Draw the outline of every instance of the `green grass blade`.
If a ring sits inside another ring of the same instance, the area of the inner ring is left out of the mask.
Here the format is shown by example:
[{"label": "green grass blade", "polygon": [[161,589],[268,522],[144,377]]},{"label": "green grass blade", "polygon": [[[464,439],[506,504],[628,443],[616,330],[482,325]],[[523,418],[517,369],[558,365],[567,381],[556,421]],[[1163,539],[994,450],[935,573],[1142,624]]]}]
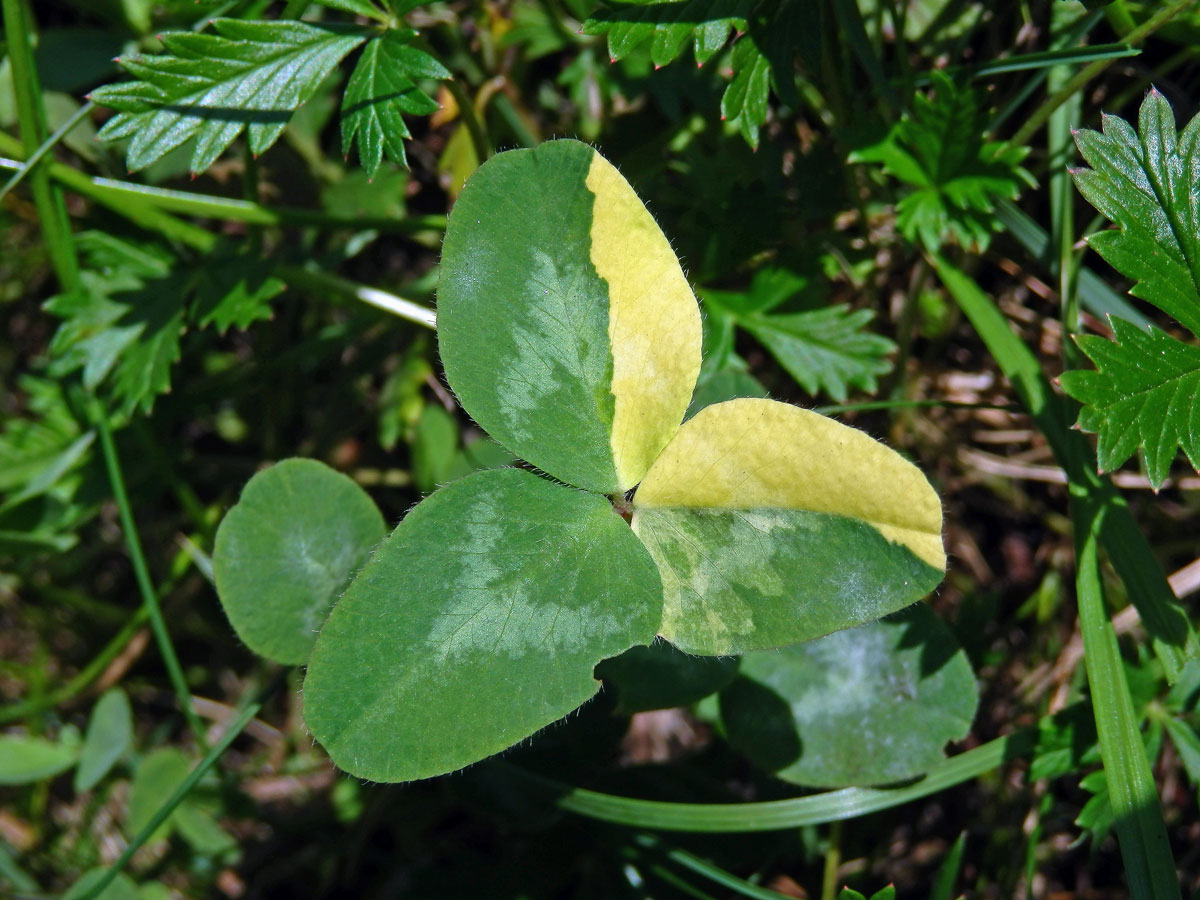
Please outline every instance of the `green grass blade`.
[{"label": "green grass blade", "polygon": [[13,189],[28,175],[32,172],[41,159],[66,137],[73,129],[81,121],[90,113],[94,106],[89,100],[77,109],[62,126],[45,140],[33,153],[28,156],[24,163],[0,189],[0,200]]},{"label": "green grass blade", "polygon": [[634,839],[638,847],[647,849],[650,855],[661,856],[694,873],[702,876],[728,889],[741,896],[757,900],[783,900],[787,895],[760,886],[739,877],[681,848],[665,846],[659,838],[651,835],[640,835]]},{"label": "green grass blade", "polygon": [[[34,27],[31,14],[23,0],[0,0],[9,62],[12,70],[13,91],[21,135],[21,143],[26,157],[32,156],[47,139],[47,130],[39,80],[33,56]],[[61,190],[52,183],[46,168],[35,164],[30,175],[31,189],[49,256],[59,282],[66,292],[79,287],[80,274],[70,230],[70,223]]]},{"label": "green grass blade", "polygon": [[1102,45],[1078,47],[1019,55],[979,66],[972,73],[973,78],[981,78],[999,74],[1042,69],[1062,64],[1075,64],[1088,63],[1099,60],[1111,60],[1140,55],[1141,51],[1124,43],[1112,43]]},{"label": "green grass blade", "polygon": [[138,588],[169,677],[185,718],[194,736],[201,747],[207,746],[204,726],[195,711],[185,677],[170,637],[148,569],[125,486],[120,463],[107,414],[98,401],[92,396],[89,411],[100,437],[101,448],[112,491],[118,507],[122,528]]},{"label": "green grass blade", "polygon": [[590,818],[634,827],[695,832],[749,832],[787,829],[848,819],[887,809],[942,791],[977,777],[1031,751],[1036,741],[1037,729],[1026,729],[990,742],[952,758],[930,769],[920,781],[897,788],[847,788],[793,799],[747,803],[707,804],[642,800],[571,787],[504,763],[494,763],[520,782],[523,788],[549,795],[562,808]]},{"label": "green grass blade", "polygon": [[1115,631],[1105,609],[1099,562],[1099,546],[1107,509],[1088,496],[1071,503],[1076,529],[1077,597],[1087,673],[1104,770],[1128,883],[1134,900],[1179,900],[1181,893],[1160,804],[1126,678]]}]

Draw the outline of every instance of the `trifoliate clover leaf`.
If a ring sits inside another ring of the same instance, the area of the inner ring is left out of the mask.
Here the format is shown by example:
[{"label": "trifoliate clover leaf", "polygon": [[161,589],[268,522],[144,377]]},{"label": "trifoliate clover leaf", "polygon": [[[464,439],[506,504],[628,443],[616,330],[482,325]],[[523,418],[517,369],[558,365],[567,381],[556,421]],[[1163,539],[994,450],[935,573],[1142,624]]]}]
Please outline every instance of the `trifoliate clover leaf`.
[{"label": "trifoliate clover leaf", "polygon": [[808,280],[785,270],[765,269],[756,274],[749,290],[743,293],[705,291],[703,295],[709,316],[718,329],[728,323],[750,333],[763,344],[806,392],[815,395],[823,391],[838,402],[844,401],[851,387],[872,393],[877,387],[876,377],[891,370],[887,357],[897,349],[891,340],[864,330],[875,314],[867,309],[852,310],[843,304],[805,311],[773,313],[774,309],[811,286]]},{"label": "trifoliate clover leaf", "polygon": [[[451,211],[443,248],[438,299],[438,346],[449,384],[467,413],[498,442],[562,483],[516,468],[470,474],[434,491],[411,512],[358,572],[331,566],[329,583],[350,583],[316,638],[305,680],[305,721],[338,764],[360,777],[395,782],[445,773],[511,746],[574,709],[596,692],[595,665],[659,634],[689,653],[724,655],[789,644],[849,627],[909,606],[938,584],[945,567],[940,500],[916,467],[866,435],[811,412],[759,397],[717,402],[683,422],[700,371],[701,321],[697,304],[670,244],[627,181],[589,145],[564,139],[496,155],[475,172]],[[296,566],[295,547],[243,555],[265,570]],[[290,529],[295,513],[265,503],[254,531]],[[217,555],[234,554],[249,538],[229,532]]]},{"label": "trifoliate clover leaf", "polygon": [[1067,393],[1084,405],[1077,422],[1083,430],[1099,433],[1098,460],[1102,472],[1116,469],[1138,450],[1143,452],[1148,479],[1157,488],[1166,478],[1177,448],[1181,446],[1194,467],[1200,470],[1200,348],[1178,341],[1154,326],[1144,329],[1113,317],[1114,341],[1095,336],[1079,336],[1075,340],[1097,369],[1065,371],[1059,380]]},{"label": "trifoliate clover leaf", "polygon": [[880,143],[852,152],[850,162],[875,163],[911,189],[896,205],[897,226],[906,239],[921,242],[933,252],[950,236],[966,247],[985,248],[999,225],[993,210],[997,199],[1016,199],[1024,185],[1034,185],[1032,177],[1020,164],[1028,149],[985,140],[986,112],[974,90],[958,86],[947,76],[936,71],[932,77],[935,92],[931,98],[919,93],[913,98],[913,108]]},{"label": "trifoliate clover leaf", "polygon": [[347,155],[356,138],[360,162],[370,178],[374,177],[384,155],[399,165],[408,167],[403,140],[411,136],[401,114],[426,115],[438,110],[438,104],[418,88],[416,78],[448,79],[452,74],[430,55],[409,43],[416,33],[410,30],[389,30],[366,45],[350,78],[342,103],[342,152]]},{"label": "trifoliate clover leaf", "polygon": [[1087,243],[1121,273],[1137,281],[1130,294],[1150,302],[1200,337],[1200,194],[1195,187],[1200,176],[1200,117],[1194,118],[1178,136],[1172,111],[1163,95],[1152,88],[1140,108],[1138,132],[1118,116],[1103,116],[1103,133],[1082,129],[1074,135],[1081,155],[1092,168],[1073,170],[1074,183],[1087,200],[1121,228],[1090,235]]},{"label": "trifoliate clover leaf", "polygon": [[122,57],[118,62],[138,80],[100,87],[89,96],[95,103],[118,110],[99,132],[100,139],[131,138],[126,162],[131,171],[141,170],[190,138],[197,138],[190,165],[193,173],[206,170],[245,129],[252,154],[262,154],[276,141],[293,112],[313,95],[327,75],[352,51],[367,39],[371,32],[355,26],[320,26],[294,21],[248,21],[216,19],[211,23],[216,33],[177,32],[161,35],[165,54]]}]

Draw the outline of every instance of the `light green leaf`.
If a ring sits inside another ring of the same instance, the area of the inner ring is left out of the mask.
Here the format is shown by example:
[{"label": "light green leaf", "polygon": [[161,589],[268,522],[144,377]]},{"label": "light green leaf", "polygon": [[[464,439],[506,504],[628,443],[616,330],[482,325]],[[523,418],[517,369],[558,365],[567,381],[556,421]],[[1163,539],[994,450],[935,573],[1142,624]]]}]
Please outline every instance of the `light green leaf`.
[{"label": "light green leaf", "polygon": [[77,793],[91,790],[109,771],[112,767],[131,748],[133,736],[132,715],[128,698],[120,688],[112,688],[100,697],[93,710],[85,736],[78,768],[75,774],[74,788]]},{"label": "light green leaf", "polygon": [[385,523],[373,501],[353,480],[314,460],[288,459],[256,474],[245,488],[239,501],[227,514],[217,532],[213,556],[214,575],[220,600],[237,634],[253,651],[281,663],[306,662],[319,630],[334,603],[387,532]]},{"label": "light green leaf", "polygon": [[[103,891],[91,897],[91,900],[138,900],[138,892],[136,884],[123,872],[117,874],[113,880]],[[76,900],[89,896],[93,888],[108,872],[107,867],[98,867],[88,871],[63,894],[61,900]]]},{"label": "light green leaf", "polygon": [[551,483],[523,470],[478,472],[439,490],[416,507],[378,550],[335,608],[322,631],[307,669],[303,710],[310,729],[342,769],[372,781],[407,781],[453,771],[506,748],[570,712],[597,692],[593,669],[600,660],[652,639],[661,615],[661,591],[654,563],[606,499]]},{"label": "light green leaf", "polygon": [[237,843],[233,836],[226,832],[212,815],[195,803],[184,802],[173,813],[171,819],[180,836],[188,843],[195,852],[204,856],[218,856],[235,848]]},{"label": "light green leaf", "polygon": [[384,155],[396,164],[408,167],[403,140],[411,136],[401,114],[428,115],[440,108],[435,101],[420,90],[416,83],[417,78],[448,79],[453,75],[430,55],[409,43],[417,32],[406,29],[390,29],[367,43],[348,83],[342,106],[342,153],[348,154],[356,138],[360,161],[370,178],[374,177]]},{"label": "light green leaf", "polygon": [[268,320],[273,316],[270,301],[285,290],[286,284],[274,274],[275,266],[271,261],[250,255],[237,254],[213,259],[198,270],[195,286],[195,295],[191,314],[200,326],[214,325],[222,335],[232,326],[242,330],[249,328],[255,321]]},{"label": "light green leaf", "polygon": [[388,24],[388,15],[368,0],[315,0],[320,4],[327,7],[349,13],[364,16]]},{"label": "light green leaf", "polygon": [[76,732],[75,741],[63,740],[56,742],[33,736],[8,734],[0,735],[0,785],[16,785],[33,783],[55,776],[74,766],[79,757],[78,736]]},{"label": "light green leaf", "polygon": [[1074,136],[1080,153],[1092,168],[1072,171],[1076,186],[1089,202],[1121,228],[1090,235],[1087,243],[1116,269],[1137,282],[1129,293],[1152,303],[1200,337],[1200,196],[1194,187],[1200,174],[1200,117],[1196,118],[1177,136],[1173,114],[1164,96],[1152,88],[1140,108],[1138,133],[1120,117],[1105,115],[1102,133],[1080,129]]},{"label": "light green leaf", "polygon": [[[126,834],[131,839],[135,838],[150,822],[163,804],[179,787],[188,776],[192,767],[190,760],[181,750],[173,747],[162,747],[153,751],[141,760],[132,782],[126,820]],[[149,841],[166,840],[172,828],[177,810],[155,830]]]},{"label": "light green leaf", "polygon": [[680,424],[699,373],[701,333],[699,310],[675,255],[661,231],[628,184],[609,163],[586,144],[565,140],[496,155],[474,174],[453,208],[444,241],[438,302],[438,338],[447,378],[468,413],[507,449],[560,479],[604,494],[626,490],[637,483]]},{"label": "light green leaf", "polygon": [[126,162],[131,171],[141,170],[190,138],[197,138],[190,166],[193,173],[206,170],[245,129],[251,153],[264,153],[280,135],[292,113],[315,93],[321,83],[340,61],[366,39],[369,33],[352,26],[318,26],[296,21],[246,21],[216,18],[211,24],[216,33],[176,32],[160,36],[167,53],[155,56],[134,55],[118,61],[137,80],[105,86],[89,95],[95,103],[118,110],[99,132],[100,139],[131,138]]},{"label": "light green leaf", "polygon": [[808,411],[770,400],[738,399],[707,407],[686,423],[656,461],[634,496],[633,527],[660,568],[664,592],[663,636],[686,652],[719,655],[796,643],[860,624],[906,607],[936,587],[945,568],[939,499],[918,469],[865,434]]},{"label": "light green leaf", "polygon": [[743,655],[738,679],[721,693],[721,714],[729,741],[752,760],[784,780],[808,786],[833,787],[878,785],[915,777],[944,759],[944,744],[967,736],[978,700],[971,667],[949,631],[925,605],[918,604],[891,617],[776,651]]},{"label": "light green leaf", "polygon": [[601,662],[596,668],[596,675],[617,692],[616,711],[621,714],[691,705],[725,687],[736,676],[738,665],[737,657],[708,657],[685,654],[661,639],[648,646],[635,646],[616,657]]},{"label": "light green leaf", "polygon": [[911,187],[896,207],[898,229],[909,241],[919,241],[934,252],[951,237],[963,246],[986,248],[993,232],[999,229],[995,206],[1000,199],[1015,199],[1025,186],[1034,184],[1032,177],[1020,164],[1029,150],[985,139],[989,119],[979,94],[969,87],[957,85],[947,74],[932,72],[933,95],[915,94],[910,111],[879,144],[854,150],[849,161],[880,164],[884,171]]},{"label": "light green leaf", "polygon": [[1070,370],[1060,375],[1060,383],[1069,395],[1084,404],[1078,419],[1079,428],[1100,434],[1097,452],[1100,471],[1112,471],[1141,449],[1150,483],[1157,488],[1165,481],[1178,447],[1183,448],[1194,468],[1200,470],[1200,349],[1177,340],[1152,325],[1143,329],[1116,318],[1110,320],[1115,334],[1112,341],[1094,336],[1078,336],[1075,341],[1097,368],[1093,370]]}]

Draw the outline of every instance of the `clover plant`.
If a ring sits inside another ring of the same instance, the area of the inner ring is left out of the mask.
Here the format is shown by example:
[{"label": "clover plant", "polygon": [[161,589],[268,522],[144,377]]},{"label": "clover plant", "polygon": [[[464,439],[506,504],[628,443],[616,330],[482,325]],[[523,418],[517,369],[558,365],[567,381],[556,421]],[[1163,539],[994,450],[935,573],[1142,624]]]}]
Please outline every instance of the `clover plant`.
[{"label": "clover plant", "polygon": [[252,649],[281,662],[308,661],[303,700],[305,721],[339,766],[376,781],[405,781],[452,771],[509,747],[577,708],[597,691],[596,664],[660,636],[690,655],[721,656],[792,645],[866,623],[911,605],[938,585],[945,567],[939,498],[916,467],[865,434],[812,412],[769,399],[743,398],[710,405],[682,424],[701,366],[701,320],[697,303],[668,241],[625,179],[588,144],[561,140],[496,155],[473,175],[452,211],[443,248],[438,311],[439,346],[447,378],[463,407],[494,439],[530,466],[479,471],[441,487],[414,508],[387,539],[374,504],[348,479],[313,461],[288,460],[254,477],[219,529],[214,562],[219,592],[236,630]]}]

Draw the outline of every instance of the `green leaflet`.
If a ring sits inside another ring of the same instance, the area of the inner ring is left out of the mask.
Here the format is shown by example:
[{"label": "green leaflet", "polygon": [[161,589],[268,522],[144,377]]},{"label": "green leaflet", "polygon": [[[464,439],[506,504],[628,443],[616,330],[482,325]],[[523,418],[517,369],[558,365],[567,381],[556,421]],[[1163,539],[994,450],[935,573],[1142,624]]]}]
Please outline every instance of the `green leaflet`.
[{"label": "green leaflet", "polygon": [[[1118,117],[1104,116],[1102,133],[1083,129],[1074,135],[1081,154],[1092,167],[1071,172],[1081,194],[1121,228],[1090,235],[1087,242],[1110,264],[1137,282],[1130,293],[1151,303],[1200,336],[1200,199],[1194,186],[1200,178],[1200,116],[1177,135],[1171,107],[1159,92],[1152,88],[1141,105],[1138,132]],[[1077,420],[1080,428],[1099,433],[1098,461],[1102,471],[1117,468],[1137,450],[1142,450],[1149,480],[1156,489],[1165,481],[1178,446],[1183,448],[1194,468],[1200,469],[1200,351],[1152,326],[1145,330],[1113,317],[1114,342],[1090,336],[1076,337],[1077,344],[1096,366],[1096,371],[1068,371],[1060,379],[1065,391],[1084,405]]]},{"label": "green leaflet", "polygon": [[729,741],[752,760],[784,780],[808,786],[831,787],[878,785],[915,777],[944,759],[944,744],[967,736],[978,701],[972,669],[949,631],[926,605],[917,604],[891,617],[776,651],[743,655],[737,679],[721,693],[722,718]]},{"label": "green leaflet", "polygon": [[93,710],[85,736],[78,767],[75,774],[74,788],[77,793],[91,790],[110,771],[112,767],[132,746],[133,736],[132,714],[128,698],[120,688],[113,688],[102,695]]},{"label": "green leaflet", "polygon": [[288,459],[256,474],[246,486],[237,505],[226,515],[217,533],[213,556],[214,577],[222,604],[239,637],[258,654],[283,663],[305,663],[329,610],[386,532],[384,521],[373,501],[349,478],[314,460]]},{"label": "green leaflet", "polygon": [[1143,449],[1148,479],[1156,487],[1164,483],[1178,447],[1182,447],[1194,468],[1200,470],[1200,349],[1176,340],[1151,324],[1146,330],[1112,317],[1113,341],[1094,336],[1078,336],[1075,341],[1097,368],[1093,370],[1070,370],[1060,375],[1060,383],[1069,395],[1084,404],[1077,423],[1085,430],[1099,433],[1097,456],[1101,471],[1115,470],[1139,449]]},{"label": "green leaflet", "polygon": [[342,103],[342,153],[348,154],[356,139],[360,161],[369,178],[374,178],[383,156],[407,168],[404,140],[411,135],[401,114],[429,115],[438,109],[438,104],[419,89],[414,78],[448,79],[452,74],[431,56],[409,44],[416,31],[391,29],[368,42],[350,78]]},{"label": "green leaflet", "polygon": [[100,139],[131,138],[126,162],[131,171],[141,170],[190,138],[197,138],[190,165],[192,172],[205,171],[243,130],[247,132],[251,153],[262,154],[276,141],[293,112],[314,94],[324,78],[353,50],[369,37],[369,32],[353,27],[321,27],[295,21],[244,21],[218,18],[211,22],[216,34],[190,32],[162,34],[165,55],[121,57],[119,64],[138,80],[104,86],[92,92],[90,100],[118,111],[99,132]]},{"label": "green leaflet", "polygon": [[625,180],[590,146],[565,139],[495,156],[479,169],[456,202],[447,226],[438,296],[438,339],[447,378],[469,414],[505,447],[559,479],[592,490],[611,494],[634,486],[680,424],[700,368],[700,319],[695,300],[665,237]]},{"label": "green leaflet", "polygon": [[500,751],[569,713],[598,690],[592,670],[599,660],[652,640],[661,612],[659,579],[649,555],[604,498],[557,485],[519,469],[478,472],[443,488],[416,507],[377,552],[335,608],[316,643],[305,682],[304,715],[311,730],[339,766],[360,777],[378,781],[405,781],[449,772]]},{"label": "green leaflet", "polygon": [[72,767],[79,758],[79,744],[77,732],[65,732],[61,739],[57,742],[34,736],[11,734],[0,735],[0,786],[32,783],[55,776]]},{"label": "green leaflet", "polygon": [[987,247],[998,223],[994,205],[1002,199],[1015,199],[1025,185],[1034,185],[1032,177],[1020,164],[1029,150],[983,139],[988,127],[987,112],[977,93],[968,87],[959,87],[949,76],[935,71],[932,75],[934,96],[914,95],[912,109],[880,143],[853,151],[849,161],[880,164],[886,172],[911,188],[896,206],[897,225],[908,241],[919,241],[934,252],[950,237],[965,247]]},{"label": "green leaflet", "polygon": [[867,309],[852,310],[844,304],[797,311],[776,311],[792,298],[812,288],[811,280],[784,269],[769,268],[758,271],[746,292],[734,292],[707,290],[702,292],[710,329],[718,344],[710,352],[731,352],[735,325],[756,337],[809,394],[823,392],[842,403],[853,386],[872,393],[877,387],[876,376],[885,374],[892,368],[886,357],[895,351],[896,345],[890,340],[865,329],[875,314]]},{"label": "green leaflet", "polygon": [[864,434],[816,414],[770,400],[740,399],[708,406],[685,424],[655,463],[634,498],[633,528],[660,567],[664,593],[662,635],[686,652],[722,655],[804,641],[894,612],[920,599],[940,581],[946,563],[941,541],[941,506],[934,492],[917,469]]}]

